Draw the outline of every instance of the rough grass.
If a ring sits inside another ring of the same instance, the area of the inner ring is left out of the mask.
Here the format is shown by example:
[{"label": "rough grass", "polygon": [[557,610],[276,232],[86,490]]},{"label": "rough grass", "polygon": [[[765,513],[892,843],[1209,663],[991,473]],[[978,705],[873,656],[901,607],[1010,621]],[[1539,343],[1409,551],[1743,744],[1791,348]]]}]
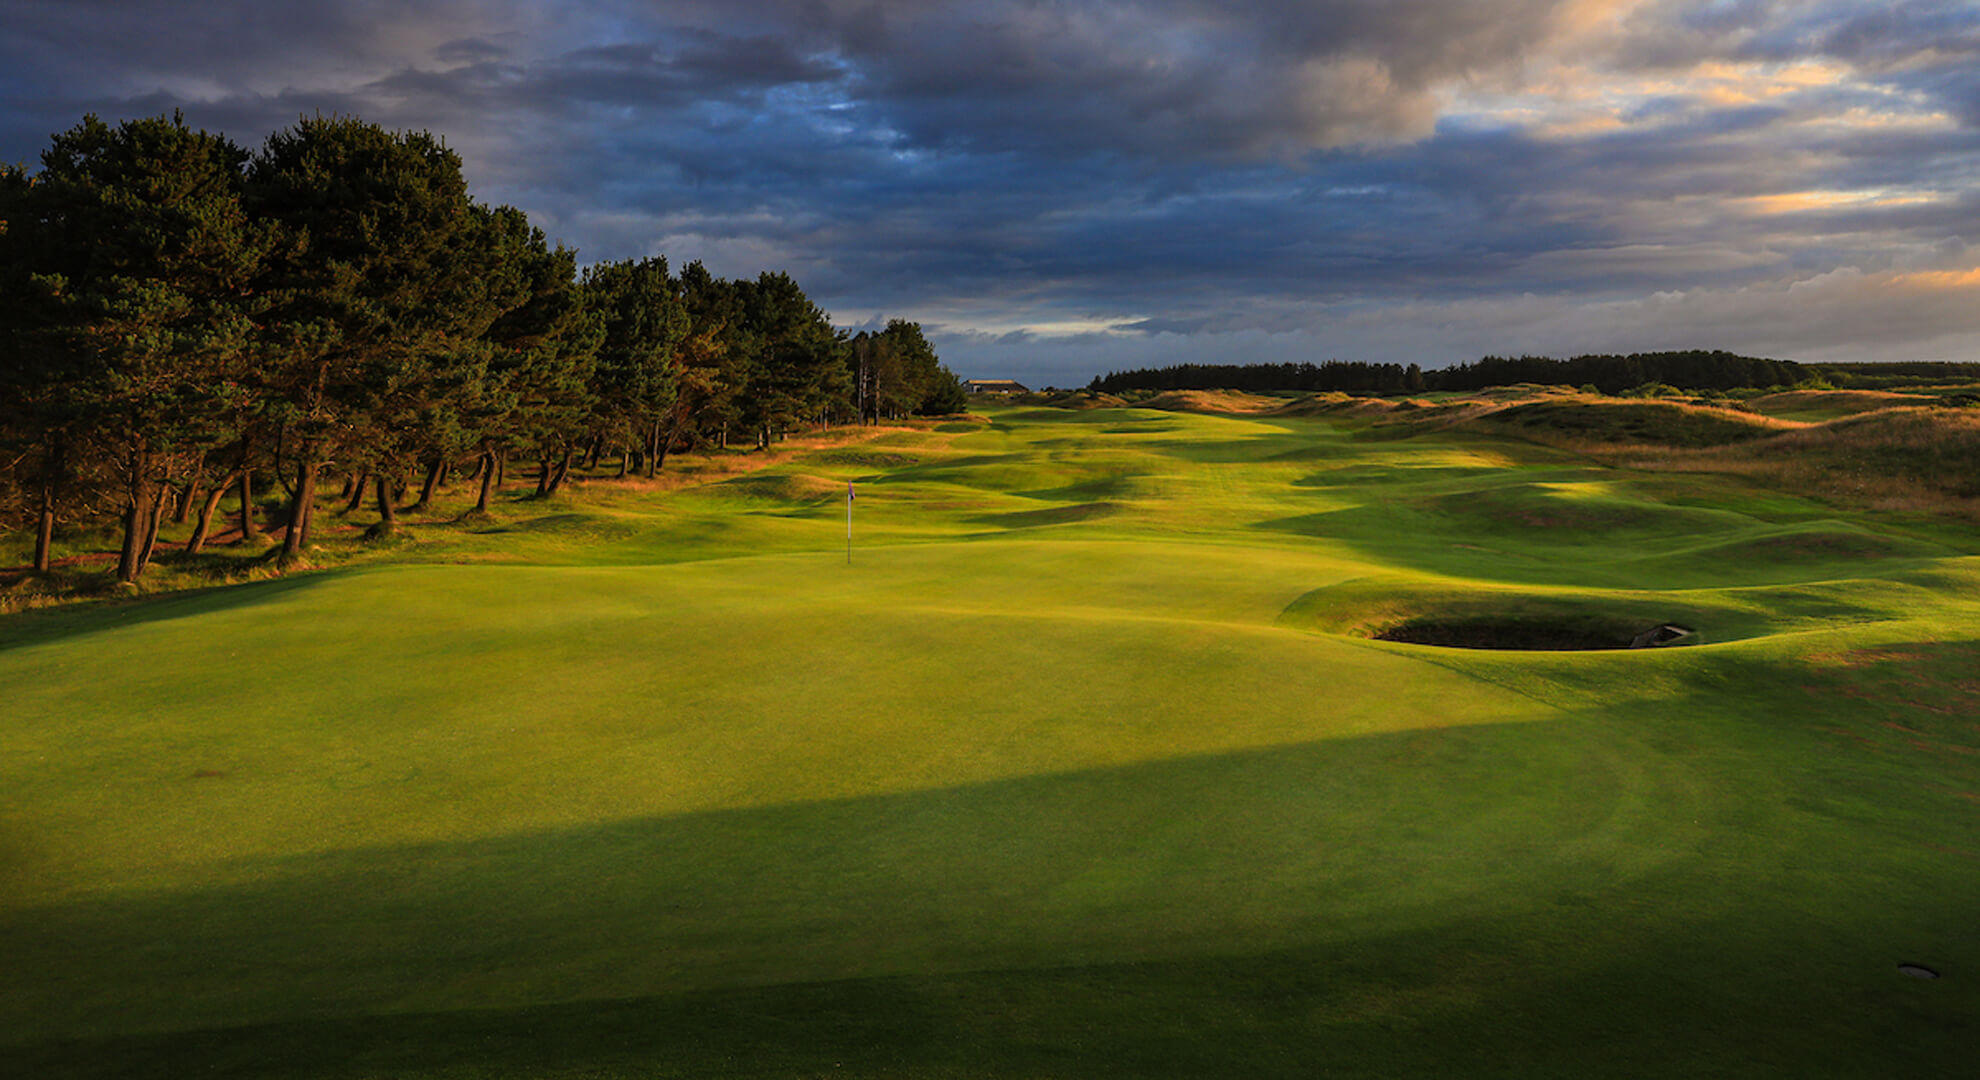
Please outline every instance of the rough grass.
[{"label": "rough grass", "polygon": [[1792,428],[1793,424],[1732,409],[1657,401],[1627,401],[1608,399],[1525,402],[1486,412],[1468,423],[1558,445],[1580,445],[1588,442],[1685,448],[1726,445],[1760,438]]},{"label": "rough grass", "polygon": [[1932,396],[1882,391],[1844,390],[1796,390],[1758,396],[1747,401],[1747,407],[1762,414],[1791,420],[1819,422],[1862,413],[1894,408],[1926,406],[1934,403]]},{"label": "rough grass", "polygon": [[1253,414],[1281,409],[1285,403],[1279,399],[1236,391],[1168,391],[1137,403],[1137,407],[1141,408],[1214,414]]},{"label": "rough grass", "polygon": [[[1980,1003],[1971,913],[1980,907],[1980,542],[1963,529],[1917,530],[1730,476],[1609,468],[1578,453],[1460,430],[1367,441],[1362,418],[994,407],[983,424],[914,428],[891,463],[838,439],[782,448],[741,481],[725,461],[663,484],[588,482],[556,505],[503,504],[492,533],[428,522],[410,546],[318,573],[0,618],[0,1060],[22,1076],[586,1077],[745,1076],[1877,1075],[1966,1069]],[[1481,615],[1694,624],[1698,648],[1591,653],[1487,652],[1371,640],[1384,624]],[[860,484],[850,565],[837,501],[848,479]],[[1897,973],[1909,961],[1947,973],[1929,984]]]},{"label": "rough grass", "polygon": [[1964,409],[1906,407],[1861,413],[1735,447],[1667,454],[1630,453],[1621,459],[1636,468],[1729,473],[1752,478],[1777,488],[1822,496],[1846,504],[1878,511],[1941,514],[1980,522],[1980,414]]}]

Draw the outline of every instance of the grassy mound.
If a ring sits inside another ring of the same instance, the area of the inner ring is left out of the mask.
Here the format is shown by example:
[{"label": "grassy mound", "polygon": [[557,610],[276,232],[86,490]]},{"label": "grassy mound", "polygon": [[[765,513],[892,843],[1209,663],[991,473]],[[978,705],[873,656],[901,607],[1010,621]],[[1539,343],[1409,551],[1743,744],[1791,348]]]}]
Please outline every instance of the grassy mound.
[{"label": "grassy mound", "polygon": [[[735,478],[712,486],[708,493],[712,496],[744,503],[807,506],[845,498],[845,486],[843,481],[808,474],[766,473]],[[908,456],[842,451],[827,451],[811,457],[818,464],[869,466],[878,461],[894,459],[904,463],[913,461]]]},{"label": "grassy mound", "polygon": [[1113,394],[1079,390],[1067,390],[1049,394],[1037,392],[1019,396],[1014,403],[1026,406],[1040,406],[1053,408],[1083,410],[1101,408],[1117,408],[1126,405],[1125,399]]},{"label": "grassy mound", "polygon": [[1882,409],[1927,406],[1934,403],[1934,398],[1925,395],[1863,390],[1798,390],[1765,395],[1751,399],[1746,405],[1757,412],[1770,416],[1799,421],[1824,421]]},{"label": "grassy mound", "polygon": [[1731,409],[1656,401],[1582,400],[1517,403],[1467,421],[1472,428],[1502,431],[1537,440],[1571,444],[1585,443],[1640,445],[1680,448],[1718,446],[1766,437],[1784,431],[1790,424]]},{"label": "grassy mound", "polygon": [[1272,411],[1274,415],[1290,417],[1367,417],[1385,415],[1397,409],[1397,403],[1383,398],[1354,396],[1338,392],[1322,392],[1302,397],[1281,405]]},{"label": "grassy mound", "polygon": [[1280,409],[1285,404],[1280,399],[1227,390],[1206,391],[1200,390],[1166,391],[1137,403],[1139,408],[1212,414],[1254,414]]}]

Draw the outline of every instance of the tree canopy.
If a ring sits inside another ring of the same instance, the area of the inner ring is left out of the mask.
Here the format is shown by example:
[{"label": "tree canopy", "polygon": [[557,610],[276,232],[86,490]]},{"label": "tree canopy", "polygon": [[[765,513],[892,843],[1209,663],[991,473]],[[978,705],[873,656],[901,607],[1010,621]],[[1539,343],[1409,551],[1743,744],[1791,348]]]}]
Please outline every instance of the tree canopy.
[{"label": "tree canopy", "polygon": [[168,506],[201,506],[195,548],[226,491],[239,491],[243,536],[257,534],[253,476],[279,476],[287,508],[273,523],[285,561],[304,556],[320,476],[342,474],[353,507],[373,491],[387,533],[408,477],[424,473],[423,501],[451,463],[472,461],[483,478],[481,508],[511,456],[535,463],[538,494],[554,494],[577,460],[617,454],[622,472],[654,473],[672,449],[744,439],[764,447],[794,430],[963,406],[917,323],[894,319],[880,333],[839,331],[789,274],[768,269],[752,279],[720,280],[696,262],[673,274],[664,256],[580,266],[576,252],[550,243],[520,210],[474,200],[458,155],[428,132],[393,131],[351,117],[306,117],[251,152],[171,115],[108,124],[91,115],[51,140],[38,169],[0,166],[0,530],[35,525],[37,569],[47,569],[51,533],[60,524],[119,520],[124,537],[117,576],[128,583],[143,573]]}]

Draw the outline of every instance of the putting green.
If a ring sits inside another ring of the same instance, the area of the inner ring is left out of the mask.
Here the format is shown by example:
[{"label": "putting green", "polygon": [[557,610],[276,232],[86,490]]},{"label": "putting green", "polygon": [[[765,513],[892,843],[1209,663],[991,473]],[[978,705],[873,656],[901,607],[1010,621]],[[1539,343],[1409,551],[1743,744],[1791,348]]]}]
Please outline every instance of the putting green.
[{"label": "putting green", "polygon": [[[1953,1066],[1972,1050],[1980,964],[1969,930],[1980,898],[1980,568],[1972,539],[1728,485],[1602,470],[1557,452],[1465,435],[1375,442],[1320,420],[993,408],[990,423],[902,433],[801,455],[771,470],[662,495],[597,484],[566,506],[514,503],[478,532],[435,529],[385,564],[0,622],[0,1033],[0,1052],[40,1075],[1256,1075],[1478,1073],[1644,1075]],[[1437,612],[1554,619],[1587,612],[1697,624],[1703,646],[1600,653],[1493,652],[1388,644],[1356,636],[1385,619]],[[846,482],[860,490],[851,563],[843,536]],[[1906,979],[1899,963],[1929,964],[1943,979]]]}]

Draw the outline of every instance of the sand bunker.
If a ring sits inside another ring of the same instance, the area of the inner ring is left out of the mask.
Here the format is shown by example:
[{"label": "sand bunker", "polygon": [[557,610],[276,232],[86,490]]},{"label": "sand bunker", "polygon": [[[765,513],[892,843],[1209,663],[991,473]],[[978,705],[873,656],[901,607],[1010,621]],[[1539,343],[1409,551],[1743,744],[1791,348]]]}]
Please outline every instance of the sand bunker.
[{"label": "sand bunker", "polygon": [[1581,623],[1561,623],[1529,619],[1484,619],[1454,620],[1414,619],[1373,635],[1378,640],[1455,648],[1524,651],[1581,651],[1650,648],[1689,642],[1696,639],[1696,631],[1676,624],[1662,624],[1635,632]]}]

